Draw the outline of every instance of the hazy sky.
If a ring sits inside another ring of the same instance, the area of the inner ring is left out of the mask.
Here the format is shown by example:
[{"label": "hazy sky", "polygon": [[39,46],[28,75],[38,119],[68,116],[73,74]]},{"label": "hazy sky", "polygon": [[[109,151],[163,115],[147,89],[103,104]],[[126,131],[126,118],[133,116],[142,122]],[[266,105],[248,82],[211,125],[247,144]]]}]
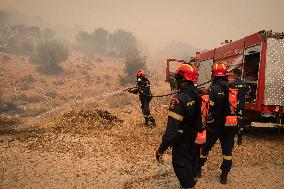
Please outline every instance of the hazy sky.
[{"label": "hazy sky", "polygon": [[85,30],[90,31],[97,27],[103,27],[110,31],[121,28],[133,32],[141,40],[149,46],[157,47],[172,41],[180,41],[188,43],[197,48],[212,48],[216,46],[225,39],[230,39],[235,40],[263,29],[284,32],[284,0],[0,0],[0,8],[19,11],[31,15],[38,15],[49,22],[70,26],[77,25],[81,25]]}]

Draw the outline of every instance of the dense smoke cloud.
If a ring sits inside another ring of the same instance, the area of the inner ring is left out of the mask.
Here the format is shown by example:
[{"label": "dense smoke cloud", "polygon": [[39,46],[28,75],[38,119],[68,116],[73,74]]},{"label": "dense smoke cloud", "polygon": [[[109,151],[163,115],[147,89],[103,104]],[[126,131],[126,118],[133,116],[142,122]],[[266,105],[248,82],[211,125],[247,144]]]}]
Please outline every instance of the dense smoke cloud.
[{"label": "dense smoke cloud", "polygon": [[86,0],[82,2],[77,0],[52,0],[48,1],[30,0],[12,0],[0,0],[1,8],[16,11],[26,15],[33,15],[34,23],[38,22],[38,15],[54,28],[58,36],[67,38],[74,41],[74,37],[78,31],[83,31],[92,32],[97,28],[101,27],[111,32],[121,29],[128,31],[134,34],[138,40],[143,42],[152,53],[156,48],[161,48],[173,41],[179,41],[189,44],[195,48],[208,49],[214,48],[226,39],[235,40],[259,31],[264,29],[278,31],[284,31],[283,18],[284,1],[272,0],[273,1],[257,0],[251,0],[229,1],[223,0],[213,1],[209,0],[200,2],[196,1],[181,0],[177,1],[167,0],[157,0],[153,1],[147,0],[142,1],[132,0],[119,0],[121,1],[109,0],[105,1],[99,0]]}]

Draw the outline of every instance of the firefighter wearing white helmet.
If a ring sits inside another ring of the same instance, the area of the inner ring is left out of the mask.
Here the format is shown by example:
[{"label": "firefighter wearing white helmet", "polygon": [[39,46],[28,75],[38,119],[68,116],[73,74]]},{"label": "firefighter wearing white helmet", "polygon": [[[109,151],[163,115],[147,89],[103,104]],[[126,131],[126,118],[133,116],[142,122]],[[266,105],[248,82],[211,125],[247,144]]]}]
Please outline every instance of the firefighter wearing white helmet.
[{"label": "firefighter wearing white helmet", "polygon": [[198,70],[195,66],[188,64],[181,64],[177,69],[175,73],[175,78],[177,81],[179,91],[177,95],[172,98],[169,108],[167,126],[166,130],[162,138],[162,141],[156,153],[156,159],[160,162],[163,154],[168,148],[168,147],[172,146],[172,164],[176,175],[179,181],[182,188],[190,188],[194,187],[196,183],[195,174],[194,162],[196,155],[194,148],[197,131],[202,131],[202,122],[200,105],[201,103],[201,98],[198,96],[197,89],[194,84],[197,83],[198,77]]}]

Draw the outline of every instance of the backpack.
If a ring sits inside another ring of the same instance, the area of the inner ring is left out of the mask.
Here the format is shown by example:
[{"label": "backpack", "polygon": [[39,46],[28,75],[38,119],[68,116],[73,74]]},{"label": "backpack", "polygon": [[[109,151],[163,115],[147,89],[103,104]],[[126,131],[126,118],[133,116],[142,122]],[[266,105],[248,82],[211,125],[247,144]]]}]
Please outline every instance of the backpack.
[{"label": "backpack", "polygon": [[[207,118],[209,107],[209,95],[202,95],[201,98],[202,98],[201,109],[202,123],[204,129],[206,126],[207,122]],[[204,144],[206,141],[206,131],[205,129],[201,132],[198,132],[196,138],[195,143],[200,144]]]},{"label": "backpack", "polygon": [[238,102],[238,89],[236,88],[229,88],[229,93],[228,91],[229,97],[229,103],[230,109],[229,113],[226,117],[225,127],[226,126],[237,126],[238,122],[236,113]]}]

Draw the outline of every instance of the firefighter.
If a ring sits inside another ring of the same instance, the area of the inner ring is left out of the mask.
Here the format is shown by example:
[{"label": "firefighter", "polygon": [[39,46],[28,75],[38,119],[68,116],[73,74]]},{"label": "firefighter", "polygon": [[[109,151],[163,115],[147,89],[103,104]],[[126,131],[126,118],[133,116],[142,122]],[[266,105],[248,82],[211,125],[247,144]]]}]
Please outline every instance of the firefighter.
[{"label": "firefighter", "polygon": [[203,166],[207,159],[208,154],[218,139],[220,140],[222,151],[223,157],[223,161],[221,167],[222,172],[220,176],[220,184],[227,184],[227,177],[232,165],[232,151],[234,143],[234,139],[235,131],[234,127],[225,127],[226,118],[229,113],[230,109],[229,100],[229,92],[227,74],[227,68],[225,63],[215,63],[212,67],[212,77],[213,79],[212,84],[209,88],[209,110],[207,118],[206,137],[206,142],[201,150],[200,155],[200,161],[197,166],[198,167],[197,172],[198,176],[201,177],[201,167]]},{"label": "firefighter", "polygon": [[202,131],[201,104],[201,99],[198,94],[197,89],[194,85],[198,78],[198,71],[196,67],[189,64],[181,64],[175,72],[175,78],[177,81],[177,86],[179,91],[177,95],[171,99],[171,102],[169,108],[167,126],[166,130],[162,138],[162,141],[156,153],[156,157],[157,161],[161,162],[163,153],[171,146],[172,148],[172,165],[175,173],[179,181],[182,188],[190,188],[194,187],[196,183],[195,174],[195,166],[194,162],[197,155],[195,152],[194,148],[197,131]]},{"label": "firefighter", "polygon": [[246,90],[247,92],[248,88],[246,84],[243,80],[239,79],[241,78],[241,70],[237,69],[233,69],[231,73],[232,80],[234,80],[229,83],[229,88],[237,88],[238,90],[238,103],[236,109],[236,113],[238,117],[238,129],[237,133],[238,137],[237,144],[241,145],[242,143],[242,133],[244,125],[244,121],[243,117],[245,102]]},{"label": "firefighter", "polygon": [[206,95],[203,90],[203,94],[201,94],[202,101],[201,106],[202,125],[203,129],[202,127],[203,131],[202,132],[198,132],[196,137],[195,144],[195,152],[197,155],[195,159],[195,163],[196,175],[197,179],[199,176],[200,178],[201,172],[200,168],[199,170],[197,164],[200,160],[200,152],[206,141],[206,128],[205,130],[207,123],[207,118],[209,106],[209,95]]},{"label": "firefighter", "polygon": [[129,88],[128,92],[136,94],[139,93],[139,99],[141,103],[141,108],[143,115],[145,119],[145,124],[148,126],[156,126],[156,124],[155,120],[151,114],[150,111],[149,104],[152,98],[151,93],[150,86],[150,82],[145,76],[144,72],[143,71],[139,71],[136,73],[137,83],[136,88],[130,89]]}]

